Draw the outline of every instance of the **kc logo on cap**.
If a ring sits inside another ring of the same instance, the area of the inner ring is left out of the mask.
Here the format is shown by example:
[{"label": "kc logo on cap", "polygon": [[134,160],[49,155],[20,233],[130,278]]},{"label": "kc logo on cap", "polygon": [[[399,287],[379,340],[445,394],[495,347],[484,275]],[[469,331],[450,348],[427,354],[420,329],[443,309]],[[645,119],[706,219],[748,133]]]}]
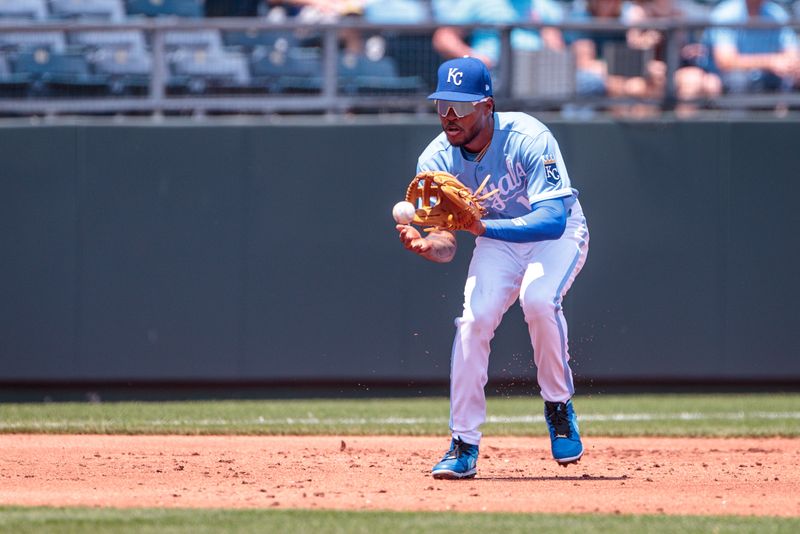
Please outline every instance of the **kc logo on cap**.
[{"label": "kc logo on cap", "polygon": [[448,69],[447,82],[449,83],[452,81],[453,84],[460,86],[462,82],[463,72],[459,71],[457,67],[453,67]]},{"label": "kc logo on cap", "polygon": [[492,96],[492,83],[490,73],[482,61],[471,57],[451,59],[439,66],[436,91],[427,97],[428,99],[470,102],[478,101]]}]

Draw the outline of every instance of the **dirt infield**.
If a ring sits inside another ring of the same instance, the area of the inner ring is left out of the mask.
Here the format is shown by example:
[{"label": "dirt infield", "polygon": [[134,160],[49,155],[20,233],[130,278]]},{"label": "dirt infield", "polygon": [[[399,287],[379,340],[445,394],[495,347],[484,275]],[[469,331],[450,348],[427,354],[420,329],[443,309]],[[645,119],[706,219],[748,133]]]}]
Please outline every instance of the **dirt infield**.
[{"label": "dirt infield", "polygon": [[463,481],[433,480],[428,474],[433,463],[444,453],[445,437],[321,437],[25,435],[1,435],[0,440],[0,504],[132,507],[278,508],[491,511],[581,513],[718,514],[800,516],[800,439],[708,439],[586,438],[586,455],[579,465],[561,468],[548,457],[546,438],[485,437],[481,448],[478,479]]}]

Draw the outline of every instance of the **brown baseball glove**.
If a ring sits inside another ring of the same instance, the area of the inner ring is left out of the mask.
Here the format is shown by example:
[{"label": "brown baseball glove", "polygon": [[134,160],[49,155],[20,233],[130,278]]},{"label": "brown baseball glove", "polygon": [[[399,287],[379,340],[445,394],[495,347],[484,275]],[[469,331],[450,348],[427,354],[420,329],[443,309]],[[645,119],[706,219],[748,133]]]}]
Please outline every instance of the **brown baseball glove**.
[{"label": "brown baseball glove", "polygon": [[425,171],[417,174],[407,188],[406,199],[417,207],[413,223],[427,227],[423,229],[427,232],[440,229],[449,230],[464,230],[470,227],[486,213],[486,209],[480,204],[485,200],[495,194],[498,190],[479,196],[488,181],[488,175],[474,193],[452,175],[443,171]]}]

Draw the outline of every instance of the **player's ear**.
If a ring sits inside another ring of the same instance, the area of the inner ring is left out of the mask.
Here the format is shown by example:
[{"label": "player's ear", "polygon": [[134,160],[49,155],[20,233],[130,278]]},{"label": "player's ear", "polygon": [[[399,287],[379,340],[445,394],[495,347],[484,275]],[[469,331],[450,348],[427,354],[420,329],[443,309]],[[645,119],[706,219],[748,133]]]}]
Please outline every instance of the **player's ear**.
[{"label": "player's ear", "polygon": [[493,98],[494,97],[488,97],[488,99],[486,102],[486,108],[487,110],[486,115],[488,116],[494,113],[495,107],[495,102]]}]

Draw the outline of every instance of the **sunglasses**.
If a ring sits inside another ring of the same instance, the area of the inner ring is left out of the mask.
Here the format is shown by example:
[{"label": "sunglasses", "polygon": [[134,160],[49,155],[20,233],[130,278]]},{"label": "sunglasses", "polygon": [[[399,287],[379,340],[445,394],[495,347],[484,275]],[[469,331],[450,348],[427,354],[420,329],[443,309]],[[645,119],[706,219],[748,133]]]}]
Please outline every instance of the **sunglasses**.
[{"label": "sunglasses", "polygon": [[442,100],[436,100],[437,111],[441,117],[446,117],[451,109],[452,109],[457,118],[462,118],[474,112],[476,108],[477,104],[488,101],[488,97],[474,102],[461,102]]}]

